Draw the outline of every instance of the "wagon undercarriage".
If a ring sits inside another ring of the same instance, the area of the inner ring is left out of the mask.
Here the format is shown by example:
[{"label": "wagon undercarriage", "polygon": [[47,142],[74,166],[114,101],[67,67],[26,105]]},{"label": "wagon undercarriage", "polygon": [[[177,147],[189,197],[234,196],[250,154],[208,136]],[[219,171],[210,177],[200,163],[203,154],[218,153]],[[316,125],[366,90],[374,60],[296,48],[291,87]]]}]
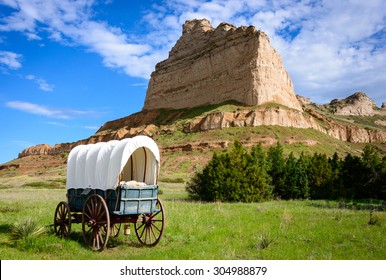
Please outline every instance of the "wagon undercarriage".
[{"label": "wagon undercarriage", "polygon": [[92,195],[87,199],[82,213],[78,212],[71,212],[69,205],[65,202],[60,202],[56,208],[54,220],[54,230],[57,235],[62,238],[69,238],[71,231],[71,225],[81,223],[83,236],[86,244],[93,250],[101,251],[107,246],[109,237],[116,237],[120,234],[122,225],[129,226],[129,224],[134,224],[135,233],[140,243],[144,245],[153,246],[157,245],[163,233],[165,216],[161,201],[157,198],[156,211],[152,213],[144,214],[130,214],[126,215],[110,214],[104,199],[98,195]]}]

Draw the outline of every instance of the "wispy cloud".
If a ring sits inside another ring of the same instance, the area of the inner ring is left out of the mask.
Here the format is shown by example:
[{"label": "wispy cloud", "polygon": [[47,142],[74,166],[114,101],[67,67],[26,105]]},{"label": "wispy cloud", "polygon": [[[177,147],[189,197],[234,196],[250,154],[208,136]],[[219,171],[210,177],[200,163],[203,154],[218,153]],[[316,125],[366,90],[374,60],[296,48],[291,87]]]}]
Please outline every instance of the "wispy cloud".
[{"label": "wispy cloud", "polygon": [[2,66],[11,69],[18,69],[22,67],[21,60],[23,55],[12,52],[6,51],[0,51],[0,67]]},{"label": "wispy cloud", "polygon": [[134,83],[132,84],[131,85],[131,86],[136,87],[146,87],[149,85],[146,83]]},{"label": "wispy cloud", "polygon": [[52,92],[54,88],[54,85],[50,84],[44,79],[37,77],[33,75],[28,75],[27,74],[26,79],[34,81],[37,84],[39,88],[40,89],[47,92]]},{"label": "wispy cloud", "polygon": [[97,126],[85,126],[84,128],[86,129],[95,131],[99,129],[101,127]]},{"label": "wispy cloud", "polygon": [[[85,110],[65,109],[55,108],[38,104],[28,102],[20,101],[11,101],[4,103],[6,107],[18,110],[27,113],[44,116],[51,118],[60,119],[71,119],[77,117],[92,117],[92,118],[96,117],[102,113],[97,111],[89,110]],[[55,123],[50,123],[53,124]]]},{"label": "wispy cloud", "polygon": [[41,105],[27,102],[19,101],[10,101],[5,104],[7,107],[18,110],[28,113],[37,115],[41,115],[52,118],[66,119],[70,119],[70,115],[66,112],[64,110],[56,109]]},{"label": "wispy cloud", "polygon": [[9,144],[9,146],[16,146],[22,149],[29,148],[27,147],[33,146],[36,144],[34,143],[29,141],[21,140],[12,140]]},{"label": "wispy cloud", "polygon": [[45,123],[55,126],[64,127],[68,127],[68,125],[58,122],[50,121],[49,121]]}]

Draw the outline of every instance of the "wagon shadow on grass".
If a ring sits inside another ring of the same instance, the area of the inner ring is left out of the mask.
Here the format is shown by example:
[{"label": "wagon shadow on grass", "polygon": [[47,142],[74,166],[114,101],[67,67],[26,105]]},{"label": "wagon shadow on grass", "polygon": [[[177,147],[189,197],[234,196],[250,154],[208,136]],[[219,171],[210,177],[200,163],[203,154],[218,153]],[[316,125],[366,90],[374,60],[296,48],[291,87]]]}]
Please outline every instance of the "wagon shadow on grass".
[{"label": "wagon shadow on grass", "polygon": [[[127,246],[131,248],[140,248],[144,247],[143,244],[136,242],[136,240],[127,239],[123,239],[127,237],[126,236],[122,238],[121,236],[111,237],[110,235],[108,244],[106,246],[107,249],[114,250],[114,249],[119,247],[120,246]],[[67,238],[57,236],[58,239],[61,239],[75,242],[79,243],[82,247],[86,249],[90,249],[90,248],[85,242],[82,231],[80,230],[74,229],[76,230],[72,230]],[[50,233],[54,235],[56,235],[52,225],[50,225]],[[2,232],[1,227],[0,228],[0,232]],[[5,233],[8,230],[4,230]]]}]

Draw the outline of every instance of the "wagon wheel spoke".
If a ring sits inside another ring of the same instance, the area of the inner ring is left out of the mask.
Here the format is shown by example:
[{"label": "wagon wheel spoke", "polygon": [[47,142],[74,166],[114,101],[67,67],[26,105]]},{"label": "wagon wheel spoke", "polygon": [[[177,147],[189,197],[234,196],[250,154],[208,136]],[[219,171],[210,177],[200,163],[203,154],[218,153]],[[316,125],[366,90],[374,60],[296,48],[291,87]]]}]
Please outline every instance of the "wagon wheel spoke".
[{"label": "wagon wheel spoke", "polygon": [[105,200],[101,196],[94,194],[89,197],[86,201],[83,209],[82,218],[82,227],[83,235],[86,245],[90,247],[93,250],[102,251],[106,247],[110,233],[110,218],[108,209]]},{"label": "wagon wheel spoke", "polygon": [[99,231],[98,236],[99,234],[99,239],[102,243],[103,245],[105,243],[105,239],[101,231]]},{"label": "wagon wheel spoke", "polygon": [[157,230],[159,231],[157,232],[161,232],[161,229],[159,228],[153,223],[152,226],[152,231],[153,229],[153,228]]},{"label": "wagon wheel spoke", "polygon": [[111,233],[110,231],[110,236],[115,237],[117,237],[119,235],[121,228],[122,224],[121,226],[121,223],[117,223],[112,225],[111,225],[110,229]]},{"label": "wagon wheel spoke", "polygon": [[143,223],[138,227],[136,227],[137,232],[138,231],[147,224]]},{"label": "wagon wheel spoke", "polygon": [[147,228],[147,235],[149,239],[146,240],[150,241],[146,243],[152,244],[153,242],[152,241],[151,234],[151,230],[150,229],[152,228],[148,227]]},{"label": "wagon wheel spoke", "polygon": [[150,232],[154,238],[157,239],[157,236],[155,232],[154,231],[153,227],[150,227],[150,231],[149,234],[150,236]]},{"label": "wagon wheel spoke", "polygon": [[[150,246],[155,246],[159,242],[163,232],[165,221],[165,215],[164,210],[162,204],[158,198],[157,201],[156,208],[158,211],[154,213],[146,214],[142,214],[135,225],[135,231],[138,239],[142,244]],[[157,219],[154,218],[157,217]]]},{"label": "wagon wheel spoke", "polygon": [[[144,232],[145,234],[146,229],[146,227],[143,227],[143,228],[139,237],[137,238],[142,239]],[[144,224],[143,223],[143,225],[144,225]],[[137,232],[137,231],[136,230],[136,232]],[[138,230],[138,232],[139,232],[139,231]],[[137,234],[137,236],[138,236],[138,235]],[[145,235],[145,236],[146,236],[147,235]]]},{"label": "wagon wheel spoke", "polygon": [[[118,237],[119,234],[121,229],[122,224],[120,223],[113,223],[115,224],[110,224],[110,237]],[[106,230],[106,226],[103,226],[101,229],[105,232],[107,232]]]},{"label": "wagon wheel spoke", "polygon": [[67,238],[69,235],[71,231],[71,213],[69,205],[65,202],[60,202],[57,206],[55,211],[54,220],[54,230],[56,235],[61,237],[62,238]]},{"label": "wagon wheel spoke", "polygon": [[151,214],[151,218],[153,218],[161,213],[162,212],[158,212]]},{"label": "wagon wheel spoke", "polygon": [[84,214],[87,218],[89,221],[91,218],[91,216],[86,212],[84,212]]}]

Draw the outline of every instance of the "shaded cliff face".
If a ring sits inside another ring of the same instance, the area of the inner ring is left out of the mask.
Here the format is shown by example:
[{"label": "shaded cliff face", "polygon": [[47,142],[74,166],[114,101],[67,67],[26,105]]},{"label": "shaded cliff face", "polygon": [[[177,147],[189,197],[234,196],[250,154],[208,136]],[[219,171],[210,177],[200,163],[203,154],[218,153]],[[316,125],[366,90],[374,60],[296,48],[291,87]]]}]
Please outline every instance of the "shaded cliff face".
[{"label": "shaded cliff face", "polygon": [[238,28],[226,23],[221,23],[215,30],[208,20],[192,20],[185,23],[183,27],[183,34],[169,53],[169,58],[157,64],[156,69],[151,76],[143,109],[148,110],[163,108],[172,109],[195,107],[211,104],[219,104],[223,102],[233,100],[245,105],[252,106],[272,102],[302,111],[301,107],[295,96],[292,82],[284,67],[280,56],[275,49],[271,46],[267,35],[251,26],[247,27],[243,26]]}]

